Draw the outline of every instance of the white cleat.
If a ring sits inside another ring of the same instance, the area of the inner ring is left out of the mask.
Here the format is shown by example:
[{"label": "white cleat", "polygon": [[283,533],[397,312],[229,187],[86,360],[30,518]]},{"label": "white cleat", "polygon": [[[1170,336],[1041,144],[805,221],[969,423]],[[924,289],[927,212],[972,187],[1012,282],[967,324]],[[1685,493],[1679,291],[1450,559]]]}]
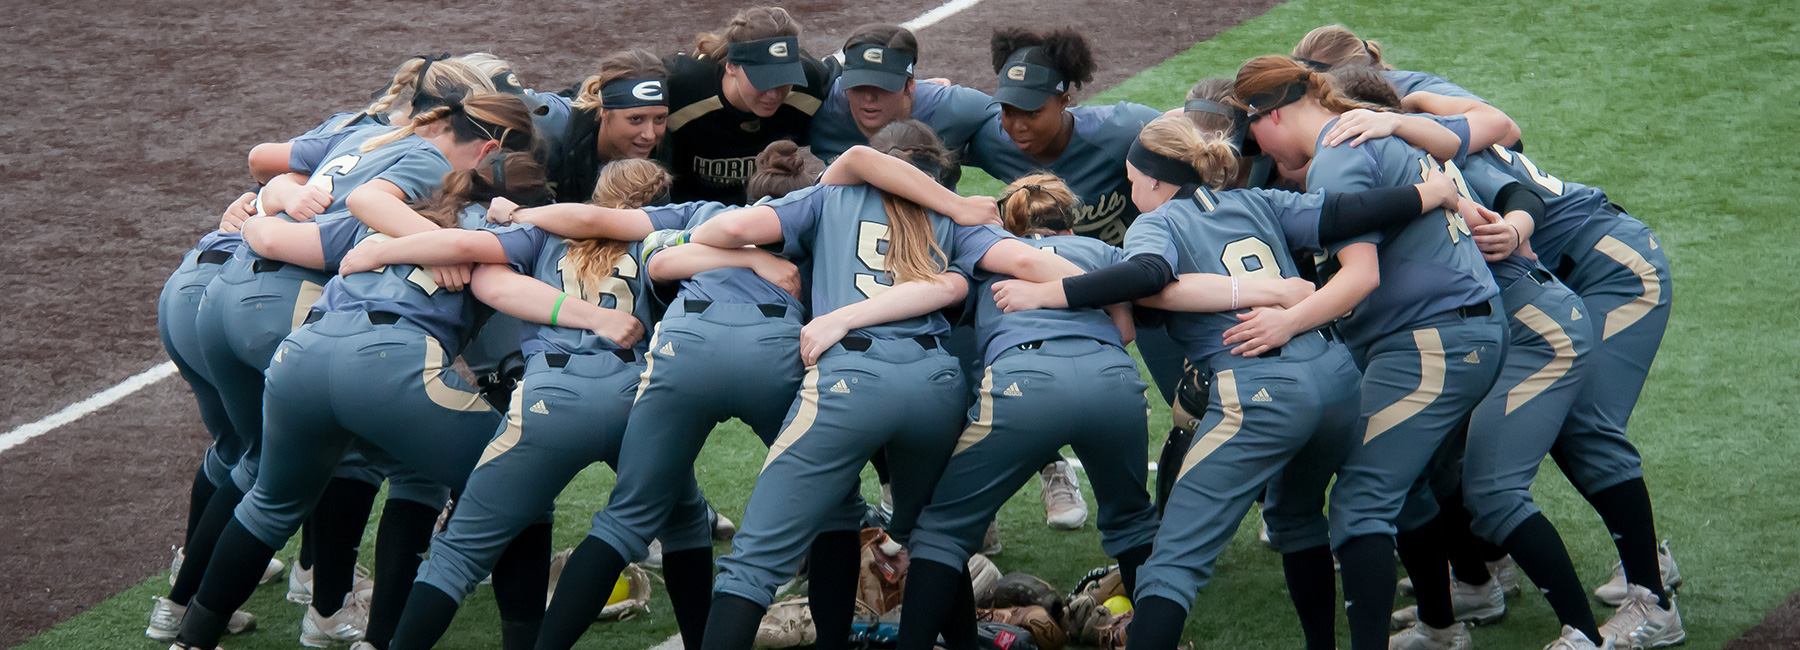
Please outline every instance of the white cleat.
[{"label": "white cleat", "polygon": [[1389,650],[1468,650],[1472,644],[1472,638],[1466,625],[1458,622],[1447,628],[1439,629],[1420,623],[1416,623],[1390,637]]},{"label": "white cleat", "polygon": [[[1486,584],[1477,586],[1453,580],[1451,584],[1451,598],[1455,620],[1477,626],[1497,622],[1505,617],[1506,609],[1503,589],[1498,579],[1490,579]],[[1394,629],[1404,629],[1418,622],[1417,606],[1409,606],[1394,613],[1391,620]]]},{"label": "white cleat", "polygon": [[306,605],[310,605],[312,601],[312,570],[299,566],[297,562],[293,569],[289,572],[287,581],[288,586],[285,598],[289,602]]},{"label": "white cleat", "polygon": [[179,573],[184,562],[184,547],[172,547],[173,553],[173,558],[169,570],[169,581],[171,588],[175,585]]},{"label": "white cleat", "polygon": [[339,645],[346,645],[362,640],[368,624],[368,601],[362,597],[363,592],[353,591],[345,596],[342,606],[330,617],[322,616],[314,606],[308,606],[302,621],[299,639],[301,645],[313,648],[324,648]]},{"label": "white cleat", "polygon": [[[1628,586],[1622,563],[1616,563],[1611,580],[1594,590],[1596,599],[1612,607],[1619,607],[1625,599]],[[1658,545],[1658,562],[1664,587],[1672,592],[1683,583],[1683,578],[1672,556],[1668,541],[1665,540]]]},{"label": "white cleat", "polygon": [[[187,608],[163,597],[156,597],[149,618],[149,624],[145,632],[147,637],[158,642],[173,642],[178,632]],[[252,631],[256,628],[256,619],[253,614],[237,610],[230,618],[226,630],[226,634],[237,634]]]},{"label": "white cleat", "polygon": [[1515,561],[1508,555],[1498,560],[1486,563],[1489,574],[1499,583],[1504,594],[1508,596],[1518,596],[1521,592],[1519,580],[1520,573]]},{"label": "white cleat", "polygon": [[714,511],[712,538],[716,541],[729,541],[733,539],[738,530],[734,523],[728,518],[721,514]]},{"label": "white cleat", "polygon": [[1569,626],[1564,625],[1558,638],[1545,646],[1543,650],[1612,650],[1614,646],[1612,641],[1608,639],[1596,644],[1583,633]]},{"label": "white cleat", "polygon": [[648,547],[646,559],[640,564],[645,568],[659,571],[663,568],[664,552],[660,539],[652,541]]},{"label": "white cleat", "polygon": [[1087,505],[1080,491],[1078,480],[1071,464],[1066,460],[1060,460],[1039,470],[1042,486],[1040,495],[1046,506],[1046,521],[1050,528],[1061,530],[1078,530],[1085,524],[1088,514]]},{"label": "white cleat", "polygon": [[266,584],[281,576],[286,567],[284,563],[278,559],[271,558],[264,572],[258,582],[259,585]]},{"label": "white cleat", "polygon": [[984,536],[981,554],[992,556],[1001,553],[1003,546],[1001,541],[998,536],[997,523],[997,519],[990,522]]},{"label": "white cleat", "polygon": [[1680,617],[1674,594],[1669,594],[1670,608],[1664,611],[1658,604],[1656,596],[1643,586],[1630,584],[1626,597],[1613,617],[1600,628],[1602,635],[1614,639],[1619,648],[1645,649],[1673,646],[1685,642],[1686,635]]}]

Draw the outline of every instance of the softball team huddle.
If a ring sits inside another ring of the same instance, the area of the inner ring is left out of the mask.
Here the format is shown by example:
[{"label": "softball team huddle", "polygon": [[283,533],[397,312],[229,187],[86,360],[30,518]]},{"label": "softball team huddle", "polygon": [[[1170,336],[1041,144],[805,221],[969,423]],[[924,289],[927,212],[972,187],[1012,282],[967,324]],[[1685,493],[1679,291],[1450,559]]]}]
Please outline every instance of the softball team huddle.
[{"label": "softball team huddle", "polygon": [[[1595,188],[1557,179],[1522,153],[1520,129],[1503,112],[1441,77],[1391,68],[1377,45],[1336,26],[1313,30],[1289,55],[1252,58],[1231,78],[1199,81],[1181,109],[1074,105],[1070,92],[1093,78],[1094,54],[1076,31],[999,30],[992,39],[996,94],[913,76],[922,48],[905,27],[867,24],[823,61],[799,48],[800,26],[781,8],[753,7],[669,58],[634,49],[603,58],[595,74],[562,95],[526,89],[505,61],[485,53],[406,60],[370,106],[248,155],[259,189],[238,199],[168,280],[158,306],[164,344],[197,398],[214,442],[194,477],[188,529],[167,596],[155,600],[147,633],[178,648],[210,648],[256,622],[237,608],[284,568],[273,556],[298,532],[303,541],[288,597],[307,604],[301,644],[394,650],[433,647],[473,588],[491,574],[507,650],[571,648],[607,603],[618,576],[657,547],[685,647],[748,650],[778,588],[805,565],[819,648],[849,648],[864,514],[857,476],[874,459],[884,475],[885,529],[911,552],[899,648],[980,648],[968,566],[1003,502],[1069,446],[1082,461],[1098,500],[1097,525],[1134,605],[1125,648],[1174,649],[1195,596],[1250,507],[1259,501],[1309,650],[1334,648],[1339,564],[1352,648],[1469,648],[1468,625],[1500,618],[1518,570],[1539,587],[1565,627],[1547,648],[1652,648],[1684,640],[1673,589],[1681,578],[1657,534],[1637,452],[1624,432],[1669,318],[1670,266],[1652,233]],[[1595,595],[1619,610],[1598,626],[1557,531],[1533,504],[1529,488],[1548,453],[1593,506],[1616,540],[1621,568]],[[694,481],[694,461],[712,429],[738,417],[769,446],[730,554],[713,561],[717,519]],[[578,472],[601,461],[619,477],[589,536],[567,557],[549,604],[552,503]],[[1153,502],[1148,483],[1147,388],[1125,346],[1134,341],[1175,415]],[[370,577],[359,569],[356,549],[380,484],[389,484]],[[1010,183],[998,201],[951,191],[963,164]],[[1411,589],[1419,605],[1393,613],[1396,588]],[[450,366],[459,356],[482,381],[472,387]],[[1411,578],[1396,586],[1396,552]]]}]

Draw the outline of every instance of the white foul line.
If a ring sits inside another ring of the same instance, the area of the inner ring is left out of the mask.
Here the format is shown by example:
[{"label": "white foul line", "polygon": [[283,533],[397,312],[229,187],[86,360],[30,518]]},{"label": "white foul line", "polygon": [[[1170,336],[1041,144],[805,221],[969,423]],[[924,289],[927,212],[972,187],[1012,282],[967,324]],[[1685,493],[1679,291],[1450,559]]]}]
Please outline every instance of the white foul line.
[{"label": "white foul line", "polygon": [[24,442],[62,426],[109,405],[147,386],[176,373],[176,366],[171,362],[164,362],[86,399],[71,405],[38,421],[20,426],[0,436],[0,453],[8,450]]}]

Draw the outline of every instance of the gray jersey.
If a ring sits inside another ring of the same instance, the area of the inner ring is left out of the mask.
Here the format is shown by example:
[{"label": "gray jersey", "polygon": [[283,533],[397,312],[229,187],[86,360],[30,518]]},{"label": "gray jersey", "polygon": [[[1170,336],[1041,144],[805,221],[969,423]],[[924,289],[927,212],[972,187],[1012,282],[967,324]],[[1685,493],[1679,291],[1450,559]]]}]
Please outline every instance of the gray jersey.
[{"label": "gray jersey", "polygon": [[437,147],[414,134],[366,153],[360,149],[364,143],[389,132],[387,128],[352,128],[334,132],[297,138],[292,141],[289,166],[293,171],[311,175],[307,184],[332,194],[333,201],[326,211],[344,210],[346,199],[354,189],[374,180],[385,180],[400,188],[408,202],[420,201],[442,184],[442,178],[453,170],[449,162]]},{"label": "gray jersey", "polygon": [[[684,299],[737,304],[781,304],[797,310],[802,306],[799,299],[747,269],[738,267],[726,267],[702,272],[681,281],[678,296]],[[690,231],[720,214],[742,207],[713,202],[691,202],[644,209],[654,223],[675,223],[673,227]],[[646,251],[646,260],[654,256],[661,248]],[[661,239],[667,242],[670,238],[666,234]],[[675,237],[685,239],[684,234]]]},{"label": "gray jersey", "polygon": [[1545,203],[1545,215],[1537,224],[1530,241],[1534,252],[1547,264],[1555,266],[1576,242],[1576,236],[1592,218],[1619,218],[1602,210],[1609,202],[1605,194],[1597,188],[1560,180],[1542,171],[1525,155],[1497,146],[1471,154],[1468,164],[1463,167],[1462,176],[1467,189],[1476,200],[1491,207],[1500,189],[1514,182],[1538,195]]},{"label": "gray jersey", "polygon": [[1161,115],[1161,111],[1139,104],[1121,102],[1112,106],[1078,106],[1068,109],[1074,116],[1074,133],[1064,151],[1056,160],[1046,163],[1027,156],[1003,129],[997,114],[980,129],[970,142],[967,164],[978,167],[1006,184],[1036,171],[1049,171],[1063,179],[1079,198],[1081,204],[1074,215],[1072,230],[1077,234],[1096,238],[1114,245],[1122,243],[1125,230],[1138,213],[1130,198],[1130,184],[1126,176],[1125,158],[1130,146],[1144,126]]},{"label": "gray jersey", "polygon": [[[1411,328],[1412,324],[1432,315],[1489,300],[1499,292],[1483,258],[1460,215],[1437,209],[1400,227],[1332,244],[1333,252],[1350,243],[1369,241],[1378,245],[1381,285],[1340,322],[1340,329],[1355,348],[1386,334]],[[1307,179],[1308,191],[1350,192],[1387,187],[1401,187],[1421,182],[1425,170],[1441,169],[1434,159],[1397,138],[1379,138],[1354,147],[1345,143],[1329,147],[1321,141],[1330,128],[1329,123],[1321,131]]]},{"label": "gray jersey", "polygon": [[[391,312],[422,328],[442,345],[447,358],[455,358],[467,340],[476,321],[478,303],[465,291],[449,291],[438,285],[429,271],[415,265],[401,264],[381,267],[371,271],[331,277],[314,308],[328,312],[367,311]],[[392,238],[361,225],[355,238],[357,246],[369,241],[382,241]],[[468,207],[462,216],[465,223],[473,223],[485,216],[485,209],[477,205]]]},{"label": "gray jersey", "polygon": [[1395,87],[1401,97],[1418,92],[1429,92],[1445,96],[1472,99],[1486,103],[1484,99],[1453,83],[1433,74],[1414,71],[1390,70],[1382,72],[1385,78]]},{"label": "gray jersey", "polygon": [[[967,146],[978,130],[998,116],[1000,109],[986,93],[972,88],[932,83],[915,83],[911,117],[932,127],[948,150],[955,152]],[[868,139],[857,126],[840,81],[834,81],[824,102],[811,123],[811,152],[828,162],[853,146],[868,144]]]},{"label": "gray jersey", "polygon": [[[568,257],[571,241],[529,225],[519,227],[505,228],[495,232],[506,252],[509,266],[516,272],[531,276],[567,293],[567,299],[583,300],[601,307],[627,312],[638,318],[646,330],[654,326],[653,303],[649,278],[643,267],[643,242],[634,242],[616,260],[609,274],[596,282],[577,276],[574,260]],[[616,344],[588,330],[528,322],[520,327],[521,351],[528,356],[543,353],[592,354],[619,349]],[[641,352],[647,343],[641,339],[635,348]]]},{"label": "gray jersey", "polygon": [[[1164,258],[1177,273],[1208,273],[1246,279],[1275,279],[1300,277],[1290,250],[1314,250],[1317,246],[1319,216],[1325,201],[1323,194],[1303,194],[1278,190],[1248,189],[1215,193],[1202,188],[1190,196],[1174,198],[1155,210],[1140,216],[1127,233],[1125,253],[1129,256],[1149,254]],[[1187,358],[1199,363],[1226,351],[1223,333],[1240,322],[1235,315],[1249,309],[1224,312],[1171,312],[1165,330],[1184,350]]]},{"label": "gray jersey", "polygon": [[[821,315],[882,293],[894,284],[885,264],[890,229],[880,190],[867,186],[818,186],[804,188],[767,204],[780,218],[785,257],[803,256],[812,260],[811,305],[814,315]],[[958,225],[949,218],[927,210],[935,241],[947,260],[947,269],[973,278],[977,263],[993,245],[1011,236],[993,226],[970,227]],[[854,330],[853,334],[876,339],[897,339],[921,335],[941,336],[949,332],[949,325],[940,313],[934,313]]]},{"label": "gray jersey", "polygon": [[[1002,275],[991,275],[970,294],[976,303],[975,323],[978,353],[986,365],[991,365],[1004,349],[1026,343],[1061,338],[1088,338],[1124,348],[1120,333],[1110,316],[1100,309],[1047,309],[1005,313],[995,303],[992,285],[1010,277]],[[1020,239],[1033,247],[1052,252],[1088,272],[1108,267],[1126,259],[1119,248],[1091,238],[1076,236],[1032,236]]]}]

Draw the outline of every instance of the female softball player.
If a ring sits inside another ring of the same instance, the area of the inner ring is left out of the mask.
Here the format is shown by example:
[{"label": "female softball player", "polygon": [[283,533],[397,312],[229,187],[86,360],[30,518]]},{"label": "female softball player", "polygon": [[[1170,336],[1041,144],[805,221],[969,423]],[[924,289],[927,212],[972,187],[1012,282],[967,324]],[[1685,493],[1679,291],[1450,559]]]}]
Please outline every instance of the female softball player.
[{"label": "female softball player", "polygon": [[914,69],[919,57],[919,45],[912,31],[898,25],[870,24],[857,27],[843,45],[842,73],[833,83],[811,126],[811,147],[814,154],[830,162],[853,146],[868,144],[868,138],[890,123],[913,118],[930,125],[950,152],[962,152],[978,130],[1000,113],[988,94],[972,88],[934,83],[916,83]]},{"label": "female softball player", "polygon": [[[1436,507],[1426,470],[1437,448],[1495,382],[1506,327],[1492,303],[1499,292],[1461,216],[1444,210],[1442,224],[1429,217],[1370,236],[1333,244],[1337,257],[1365,257],[1375,252],[1379,268],[1378,287],[1337,325],[1362,369],[1362,444],[1353,446],[1330,496],[1332,539],[1340,560],[1354,648],[1364,650],[1384,644],[1393,596],[1394,545],[1420,547],[1420,567],[1407,563],[1420,599],[1421,625],[1404,630],[1393,642],[1396,648],[1436,648],[1466,641],[1467,629],[1453,619]],[[1321,140],[1340,114],[1355,107],[1336,92],[1327,79],[1286,56],[1254,58],[1239,70],[1234,92],[1252,120],[1251,129],[1263,151],[1291,170],[1308,166],[1308,190],[1345,191],[1411,184],[1437,166],[1427,155],[1392,137],[1372,140],[1356,147],[1326,144]],[[1289,313],[1265,309],[1227,333],[1227,344],[1259,341],[1266,331],[1282,335],[1295,330]]]},{"label": "female softball player", "polygon": [[[536,308],[515,314],[532,320],[523,340],[527,371],[506,419],[478,463],[443,534],[434,537],[431,557],[421,568],[391,648],[430,648],[448,625],[458,603],[486,575],[497,572],[496,563],[514,554],[539,566],[512,564],[530,586],[496,584],[496,590],[527,594],[524,611],[512,611],[502,602],[503,639],[508,649],[534,646],[547,583],[551,515],[555,497],[575,474],[596,461],[617,466],[618,441],[641,368],[642,333],[651,316],[650,277],[643,269],[641,243],[606,239],[569,241],[528,225],[498,231],[440,230],[363,246],[350,253],[339,268],[346,275],[394,264],[441,265],[476,263],[501,265],[562,290],[548,306],[548,320]],[[606,167],[598,181],[601,205],[631,209],[666,193],[669,174],[657,163],[639,160]],[[700,544],[710,544],[710,521],[696,488],[685,490],[682,532],[696,533]],[[570,296],[602,308],[598,322],[578,317],[555,323]],[[476,281],[474,295],[495,306],[506,306],[509,295],[494,290],[490,282]],[[483,280],[506,269],[484,269]]]},{"label": "female softball player", "polygon": [[[1107,554],[1118,557],[1128,585],[1150,550],[1157,518],[1145,488],[1147,456],[1145,386],[1124,346],[1134,334],[1127,304],[1101,309],[1049,310],[1005,314],[995,305],[991,286],[1005,277],[994,276],[974,290],[976,349],[983,375],[964,431],[913,533],[906,591],[906,613],[901,626],[899,647],[929,649],[940,634],[971,641],[972,624],[945,630],[946,619],[974,622],[974,601],[965,567],[970,556],[982,550],[984,534],[1002,504],[1041,467],[1041,459],[1056,455],[1063,445],[1072,445],[1093,479],[1100,507],[1099,526]],[[1122,260],[1120,249],[1091,238],[1071,235],[1070,220],[1078,203],[1071,189],[1052,174],[1033,174],[1016,179],[1001,196],[1007,229],[1035,248],[1051,251],[1090,272]]]},{"label": "female softball player", "polygon": [[[322,270],[266,259],[243,246],[222,267],[203,298],[195,328],[203,344],[204,356],[233,426],[247,442],[244,458],[232,469],[233,487],[216,491],[203,517],[195,543],[184,554],[198,562],[185,562],[166,603],[159,601],[148,631],[167,639],[182,615],[170,607],[184,605],[199,586],[215,544],[238,502],[254,483],[259,464],[263,408],[263,372],[283,336],[296,327],[318,295],[326,276]],[[328,120],[333,125],[287,143],[260,145],[251,151],[252,173],[269,181],[259,201],[264,212],[304,221],[326,213],[339,214],[351,206],[350,195],[369,185],[357,202],[366,206],[397,194],[417,199],[431,192],[448,169],[445,150],[457,148],[446,139],[441,143],[398,137],[399,130],[359,123],[341,128],[342,121]],[[357,480],[334,481],[326,502],[338,504],[328,540],[359,539],[368,506],[375,494],[369,483],[381,480],[353,471],[344,474]],[[418,68],[412,84],[433,89],[412,104],[442,103],[438,96],[491,88],[477,70],[452,60]],[[332,542],[332,557],[349,553],[348,560],[326,577],[320,606],[318,623],[330,618],[353,585],[354,546]],[[441,507],[445,496],[440,485],[408,481],[393,495]],[[385,229],[401,227],[365,207],[358,212]],[[311,174],[303,186],[294,179],[301,174]],[[278,168],[268,160],[281,158]]]},{"label": "female softball player", "polygon": [[668,152],[663,146],[669,115],[669,104],[666,91],[668,73],[663,63],[647,51],[636,49],[616,53],[600,61],[597,72],[583,81],[573,102],[560,96],[546,96],[551,111],[570,114],[563,128],[538,133],[548,146],[551,184],[559,202],[585,203],[594,196],[598,174],[607,163],[616,160],[650,158],[667,163]]},{"label": "female softball player", "polygon": [[1468,116],[1472,138],[1471,150],[1480,150],[1492,145],[1515,146],[1521,137],[1519,127],[1510,117],[1478,96],[1436,75],[1414,71],[1396,70],[1382,58],[1380,43],[1359,38],[1342,25],[1327,25],[1312,30],[1293,48],[1291,57],[1317,72],[1331,71],[1340,66],[1372,66],[1380,69],[1397,90],[1407,112]]},{"label": "female softball player", "polygon": [[[1241,178],[1229,131],[1202,135],[1187,118],[1168,115],[1147,126],[1129,157],[1135,199],[1145,212],[1127,235],[1129,262],[1050,285],[1004,282],[996,287],[996,302],[1009,311],[1102,304],[1106,301],[1136,299],[1171,311],[1170,334],[1187,349],[1189,366],[1211,378],[1211,404],[1178,403],[1177,425],[1202,434],[1184,454],[1153,554],[1136,577],[1137,617],[1131,636],[1132,647],[1173,648],[1195,592],[1209,579],[1212,564],[1252,502],[1270,485],[1265,514],[1293,586],[1312,564],[1322,564],[1324,589],[1291,589],[1311,648],[1333,647],[1331,569],[1323,509],[1325,485],[1345,454],[1356,425],[1357,372],[1347,351],[1318,330],[1367,293],[1360,268],[1348,267],[1313,296],[1310,282],[1299,278],[1289,250],[1309,254],[1321,250],[1320,241],[1379,220],[1406,222],[1455,200],[1455,185],[1439,174],[1419,185],[1324,195],[1258,190],[1214,192]],[[1289,304],[1304,334],[1231,348],[1223,333],[1240,322],[1249,306]]]},{"label": "female softball player", "polygon": [[827,94],[827,69],[801,49],[798,39],[802,28],[784,8],[759,6],[741,10],[720,31],[698,35],[692,52],[666,58],[669,117],[667,127],[675,185],[671,193],[674,201],[714,201],[736,205],[744,202],[744,184],[755,171],[755,158],[768,143],[785,138],[807,145],[811,120]]},{"label": "female softball player", "polygon": [[[1558,433],[1531,445],[1509,442],[1505,449],[1478,449],[1473,423],[1464,487],[1477,534],[1509,551],[1533,580],[1563,602],[1555,608],[1566,625],[1579,615],[1562,616],[1563,610],[1586,612],[1571,573],[1541,581],[1528,564],[1567,564],[1567,556],[1536,557],[1557,550],[1555,531],[1531,503],[1528,487],[1545,447],[1599,514],[1613,536],[1621,561],[1611,581],[1594,591],[1601,600],[1620,608],[1598,633],[1638,648],[1679,644],[1686,636],[1672,592],[1682,579],[1667,546],[1657,544],[1651,504],[1637,450],[1625,437],[1625,426],[1666,328],[1671,298],[1669,263],[1650,229],[1609,201],[1601,190],[1548,175],[1522,154],[1497,146],[1474,155],[1464,175],[1472,192],[1483,200],[1532,206],[1532,210],[1509,211],[1497,230],[1497,255],[1509,246],[1531,249],[1580,300],[1580,305],[1535,305],[1566,332],[1591,331],[1580,377],[1565,418],[1532,424]],[[1493,471],[1473,475],[1477,452],[1493,453]],[[1550,328],[1541,322],[1524,324],[1537,333]],[[1505,428],[1510,432],[1515,414],[1507,411]],[[1546,395],[1564,387],[1561,381],[1549,385]],[[1555,364],[1545,363],[1540,373],[1553,372]],[[1578,354],[1582,342],[1569,335]],[[1578,628],[1598,644],[1590,629]]]},{"label": "female softball player", "polygon": [[[977,268],[1045,280],[1076,272],[1073,263],[1009,239],[995,228],[962,226],[924,207],[953,211],[967,202],[941,186],[924,187],[912,196],[886,194],[865,186],[826,186],[796,192],[768,204],[722,215],[696,229],[692,241],[727,248],[781,242],[787,251],[808,251],[813,264],[811,293],[816,317],[802,332],[802,359],[809,363],[802,387],[769,454],[731,554],[723,560],[704,640],[705,648],[750,648],[758,623],[779,584],[792,574],[810,545],[845,546],[831,553],[855,558],[855,533],[862,516],[855,494],[857,471],[877,449],[885,448],[893,471],[896,512],[888,531],[904,540],[957,436],[962,382],[956,360],[942,350],[939,340],[949,326],[934,310],[949,301],[869,301],[900,282],[955,283],[943,273],[971,274]],[[948,157],[929,127],[910,119],[890,125],[871,140],[872,149],[901,153],[932,176]],[[820,638],[836,645],[848,634],[850,605],[828,617],[814,608]],[[834,595],[848,595],[854,587],[854,571],[826,573],[815,565],[811,584]]]},{"label": "female softball player", "polygon": [[[402,201],[435,184],[423,179],[428,171],[472,169],[487,155],[501,148],[519,150],[531,147],[530,119],[521,100],[493,93],[461,99],[451,94],[444,105],[416,117],[411,125],[376,137],[326,160],[313,175],[333,184],[337,178],[365,181],[345,192],[350,213],[366,224],[385,224],[405,234],[425,228],[409,220],[420,216]],[[220,555],[211,559],[199,592],[195,594],[178,643],[209,649],[216,643],[220,619],[209,614],[192,615],[204,600],[219,603],[221,611],[230,611],[247,597],[252,583],[242,582],[243,568],[251,559],[264,564],[313,507],[332,467],[336,466],[350,440],[347,429],[313,422],[340,435],[336,443],[321,445],[297,431],[315,429],[308,418],[331,415],[325,409],[296,408],[268,411],[287,419],[286,428],[266,432],[266,440],[282,444],[280,460],[256,475],[257,489],[250,490],[219,538]],[[419,397],[436,397],[419,404],[424,417],[465,424],[498,417],[489,409],[460,403],[461,391],[442,377],[442,340],[437,347],[421,340],[401,342],[408,348],[417,347],[426,370],[412,370],[412,377],[426,376],[426,382],[399,381],[384,390],[359,393],[358,398],[386,392],[391,405],[401,399],[393,390],[420,391]],[[455,475],[457,455],[445,454],[428,461],[407,462],[440,484],[460,486],[465,475]],[[410,295],[376,280],[369,286],[340,290],[337,300],[351,301],[366,292],[388,288],[389,294],[367,294],[379,307],[381,298],[403,300]],[[457,320],[441,310],[423,319],[455,348],[459,347]],[[461,283],[457,273],[441,275],[442,283],[422,269],[414,276],[394,280],[422,287]],[[442,297],[422,293],[418,293],[426,306],[455,307],[462,302],[458,292],[441,291]],[[406,456],[389,442],[374,442],[389,455]],[[272,368],[281,368],[282,349],[271,355]],[[378,373],[358,374],[353,381],[375,381]],[[361,418],[350,424],[361,429],[376,424]],[[456,214],[439,211],[438,221],[448,223]],[[285,397],[270,402],[294,405]],[[373,317],[392,324],[392,316]],[[334,386],[353,380],[334,378]],[[357,312],[365,324],[374,322]],[[352,178],[359,170],[368,177]],[[423,408],[430,403],[443,411]]]}]

